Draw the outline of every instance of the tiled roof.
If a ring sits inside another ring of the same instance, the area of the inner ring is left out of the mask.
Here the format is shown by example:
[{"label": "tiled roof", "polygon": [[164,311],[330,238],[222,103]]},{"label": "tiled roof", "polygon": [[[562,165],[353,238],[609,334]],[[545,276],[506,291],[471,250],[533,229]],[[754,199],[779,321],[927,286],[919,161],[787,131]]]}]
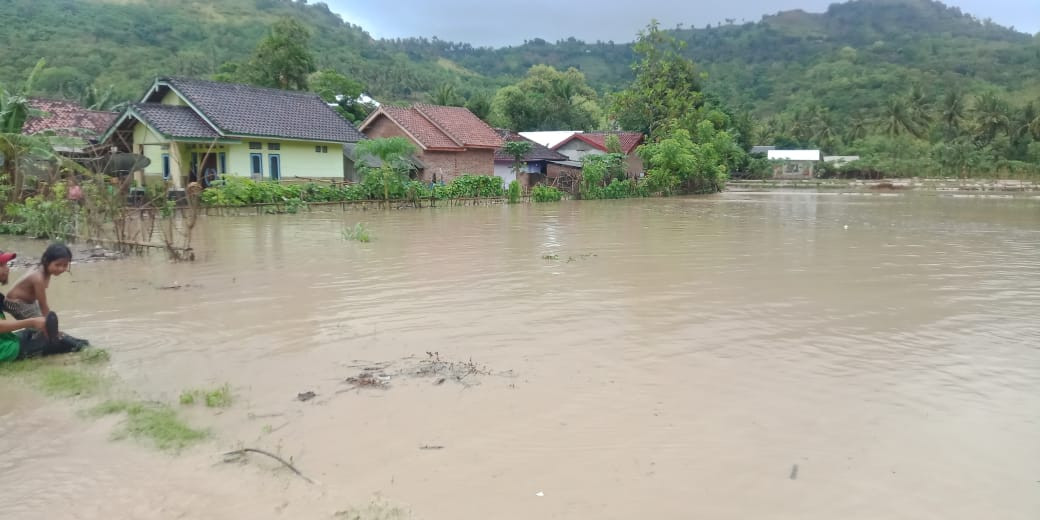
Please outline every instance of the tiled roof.
[{"label": "tiled roof", "polygon": [[30,117],[22,128],[25,134],[32,134],[44,131],[54,131],[57,135],[86,137],[91,138],[99,136],[115,121],[119,114],[112,112],[95,111],[85,109],[73,102],[68,101],[34,98],[29,100],[29,106],[45,113],[40,116]]},{"label": "tiled roof", "polygon": [[499,148],[504,142],[493,129],[465,108],[418,104],[410,108],[384,106],[370,116],[362,125],[362,130],[379,117],[387,117],[415,138],[423,148],[441,150],[462,151],[468,148]]},{"label": "tiled roof", "polygon": [[477,117],[466,108],[420,104],[416,104],[413,108],[421,113],[451,137],[466,147],[476,147],[497,148],[503,145],[503,141],[495,131],[486,123]]},{"label": "tiled roof", "polygon": [[[506,142],[517,141],[526,141],[532,144],[530,152],[523,157],[523,161],[564,161],[569,158],[540,144],[529,140],[517,133],[504,129],[495,129],[496,133]],[[508,161],[512,162],[514,158],[505,152],[503,143],[503,147],[496,149],[494,156],[494,161]]]},{"label": "tiled roof", "polygon": [[631,154],[635,148],[641,144],[644,136],[640,133],[634,132],[593,132],[591,133],[577,133],[553,147],[554,150],[558,149],[567,143],[575,139],[583,141],[603,151],[607,151],[605,140],[608,135],[617,135],[619,139],[623,153],[627,154]]},{"label": "tiled roof", "polygon": [[423,147],[428,148],[463,151],[464,148],[420,113],[410,108],[385,106],[380,109],[393,121],[403,129],[416,138]]},{"label": "tiled roof", "polygon": [[221,136],[192,109],[187,106],[165,105],[157,103],[143,103],[133,105],[132,110],[143,118],[147,124],[166,136],[180,138],[195,138],[214,139]]},{"label": "tiled roof", "polygon": [[[275,137],[334,142],[357,142],[365,137],[315,93],[287,91],[243,85],[174,77],[160,79],[158,85],[168,85],[181,94],[208,119],[216,125],[224,134],[235,135]],[[148,101],[158,101],[157,97],[165,91],[161,89],[150,97]]]}]

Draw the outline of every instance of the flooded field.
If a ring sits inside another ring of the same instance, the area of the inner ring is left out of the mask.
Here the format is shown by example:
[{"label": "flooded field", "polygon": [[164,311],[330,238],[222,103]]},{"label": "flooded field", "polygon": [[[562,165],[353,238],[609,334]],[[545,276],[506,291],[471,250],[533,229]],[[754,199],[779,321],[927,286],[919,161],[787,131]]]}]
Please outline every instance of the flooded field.
[{"label": "flooded field", "polygon": [[[174,265],[157,256],[78,265],[52,283],[48,299],[69,331],[111,351],[110,372],[139,398],[173,403],[185,389],[230,385],[236,401],[229,408],[182,407],[188,421],[211,430],[212,438],[173,456],[134,441],[109,440],[118,420],[81,418],[82,401],[48,398],[0,379],[0,519],[228,519],[251,518],[324,519],[379,495],[427,520],[541,519],[1040,519],[1040,199],[959,197],[930,194],[729,193],[714,197],[378,212],[320,212],[291,216],[210,218],[199,227],[197,263]],[[228,465],[219,454],[243,447],[265,449],[288,459],[315,483],[308,483],[263,456]],[[375,239],[369,243],[345,241],[342,229],[365,220]],[[463,371],[418,374],[430,351]],[[37,256],[44,244],[8,238],[1,248]],[[368,367],[379,384],[357,385]]]}]

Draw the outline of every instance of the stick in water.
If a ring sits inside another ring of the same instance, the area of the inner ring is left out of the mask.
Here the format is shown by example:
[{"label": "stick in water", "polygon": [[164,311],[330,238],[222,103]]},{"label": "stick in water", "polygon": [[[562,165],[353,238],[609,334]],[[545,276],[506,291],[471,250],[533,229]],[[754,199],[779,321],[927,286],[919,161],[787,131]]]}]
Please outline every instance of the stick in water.
[{"label": "stick in water", "polygon": [[304,475],[292,464],[278,456],[269,452],[260,449],[248,448],[237,450],[225,453],[224,456],[242,455],[243,456],[248,452],[258,453],[274,459],[282,464],[291,470],[296,474],[309,483],[314,484],[314,481]]}]

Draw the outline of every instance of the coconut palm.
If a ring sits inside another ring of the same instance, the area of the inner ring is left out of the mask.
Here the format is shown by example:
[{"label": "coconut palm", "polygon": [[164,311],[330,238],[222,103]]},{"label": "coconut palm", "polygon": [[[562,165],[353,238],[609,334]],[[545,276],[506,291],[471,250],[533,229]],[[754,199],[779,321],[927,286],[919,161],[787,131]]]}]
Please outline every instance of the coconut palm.
[{"label": "coconut palm", "polygon": [[368,139],[358,142],[355,151],[355,159],[357,164],[363,164],[366,157],[373,157],[378,159],[380,163],[377,167],[364,167],[364,175],[376,175],[383,189],[385,200],[389,201],[391,184],[403,183],[413,166],[410,159],[415,152],[415,146],[407,139],[400,137],[391,137],[379,139]]},{"label": "coconut palm", "polygon": [[941,120],[950,135],[955,135],[959,134],[966,120],[966,116],[967,108],[966,99],[962,91],[958,90],[951,90],[944,96],[941,108]]},{"label": "coconut palm", "polygon": [[974,117],[976,129],[976,138],[985,143],[991,143],[999,134],[1009,134],[1011,130],[1010,108],[1007,102],[992,92],[988,92],[978,97],[972,112]]}]

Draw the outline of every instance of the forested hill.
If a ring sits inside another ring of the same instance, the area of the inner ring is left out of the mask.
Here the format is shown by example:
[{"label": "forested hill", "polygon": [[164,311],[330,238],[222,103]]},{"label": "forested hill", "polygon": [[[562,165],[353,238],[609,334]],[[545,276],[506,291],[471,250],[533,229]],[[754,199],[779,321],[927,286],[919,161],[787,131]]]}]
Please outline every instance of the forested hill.
[{"label": "forested hill", "polygon": [[[115,99],[136,98],[156,75],[174,74],[204,77],[216,74],[224,63],[246,59],[274,21],[287,15],[302,21],[313,33],[311,44],[319,68],[333,68],[363,83],[372,95],[387,102],[425,99],[441,86],[452,85],[466,97],[517,81],[534,64],[579,68],[602,95],[620,88],[631,80],[632,51],[629,43],[531,40],[522,45],[493,49],[433,39],[376,40],[330,11],[326,5],[284,0],[0,0],[5,22],[0,24],[0,83],[9,84],[23,78],[41,56],[49,62],[37,85],[41,94],[76,98],[91,87],[114,87]],[[831,6],[827,13],[784,12],[753,23],[675,29],[672,33],[689,44],[685,51],[708,75],[707,86],[731,106],[749,108],[762,115],[822,105],[838,115],[878,108],[890,95],[905,93],[911,83],[919,83],[936,96],[953,87],[968,92],[994,91],[1017,105],[1040,97],[1040,38],[987,22],[930,0],[858,0]],[[464,33],[452,39],[465,41]]]}]

